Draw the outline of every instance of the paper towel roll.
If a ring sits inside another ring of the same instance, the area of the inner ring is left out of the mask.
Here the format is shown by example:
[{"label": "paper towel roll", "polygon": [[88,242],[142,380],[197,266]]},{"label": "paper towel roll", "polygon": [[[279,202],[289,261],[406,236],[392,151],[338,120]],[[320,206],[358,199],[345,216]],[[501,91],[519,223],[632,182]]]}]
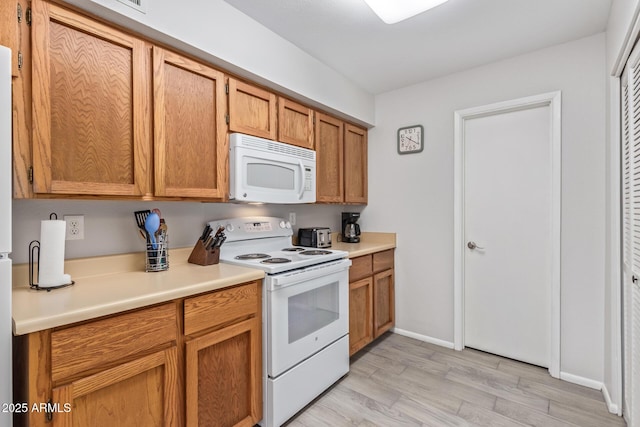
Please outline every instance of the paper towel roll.
[{"label": "paper towel roll", "polygon": [[49,287],[58,286],[70,283],[70,276],[64,273],[64,260],[65,244],[66,222],[59,220],[42,220],[41,225],[40,250],[39,257],[39,270],[38,285],[41,287]]}]

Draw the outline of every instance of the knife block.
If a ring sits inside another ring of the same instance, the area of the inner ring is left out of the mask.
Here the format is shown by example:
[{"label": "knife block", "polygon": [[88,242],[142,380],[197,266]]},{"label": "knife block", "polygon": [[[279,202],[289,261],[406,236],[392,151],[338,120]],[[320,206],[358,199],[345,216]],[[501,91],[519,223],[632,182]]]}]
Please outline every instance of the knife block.
[{"label": "knife block", "polygon": [[203,242],[199,239],[196,243],[188,259],[188,262],[191,263],[205,266],[210,265],[219,264],[220,249],[211,247],[208,251],[205,247]]}]

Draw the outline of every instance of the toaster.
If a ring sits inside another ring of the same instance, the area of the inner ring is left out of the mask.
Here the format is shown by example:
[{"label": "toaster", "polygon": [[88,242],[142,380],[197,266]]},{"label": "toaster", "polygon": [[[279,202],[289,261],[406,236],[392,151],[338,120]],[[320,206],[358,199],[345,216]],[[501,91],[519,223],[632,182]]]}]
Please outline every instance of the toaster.
[{"label": "toaster", "polygon": [[331,247],[331,232],[330,228],[326,227],[316,227],[312,228],[300,228],[298,231],[298,246],[321,248],[326,248]]}]

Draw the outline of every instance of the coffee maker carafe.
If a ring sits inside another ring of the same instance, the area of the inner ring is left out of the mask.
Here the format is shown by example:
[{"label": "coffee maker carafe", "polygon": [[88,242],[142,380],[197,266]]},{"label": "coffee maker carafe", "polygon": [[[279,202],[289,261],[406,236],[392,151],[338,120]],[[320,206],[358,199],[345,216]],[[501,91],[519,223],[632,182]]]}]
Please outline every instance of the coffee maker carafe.
[{"label": "coffee maker carafe", "polygon": [[360,227],[357,223],[361,213],[353,212],[342,212],[342,241],[349,243],[360,243]]}]

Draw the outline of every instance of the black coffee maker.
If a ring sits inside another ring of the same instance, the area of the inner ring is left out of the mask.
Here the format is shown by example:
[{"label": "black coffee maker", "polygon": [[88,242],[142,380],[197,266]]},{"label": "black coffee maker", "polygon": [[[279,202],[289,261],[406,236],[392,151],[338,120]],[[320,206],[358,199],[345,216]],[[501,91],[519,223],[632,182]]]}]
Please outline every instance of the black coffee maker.
[{"label": "black coffee maker", "polygon": [[342,212],[342,241],[349,243],[360,243],[360,227],[357,223],[361,213],[355,212]]}]

